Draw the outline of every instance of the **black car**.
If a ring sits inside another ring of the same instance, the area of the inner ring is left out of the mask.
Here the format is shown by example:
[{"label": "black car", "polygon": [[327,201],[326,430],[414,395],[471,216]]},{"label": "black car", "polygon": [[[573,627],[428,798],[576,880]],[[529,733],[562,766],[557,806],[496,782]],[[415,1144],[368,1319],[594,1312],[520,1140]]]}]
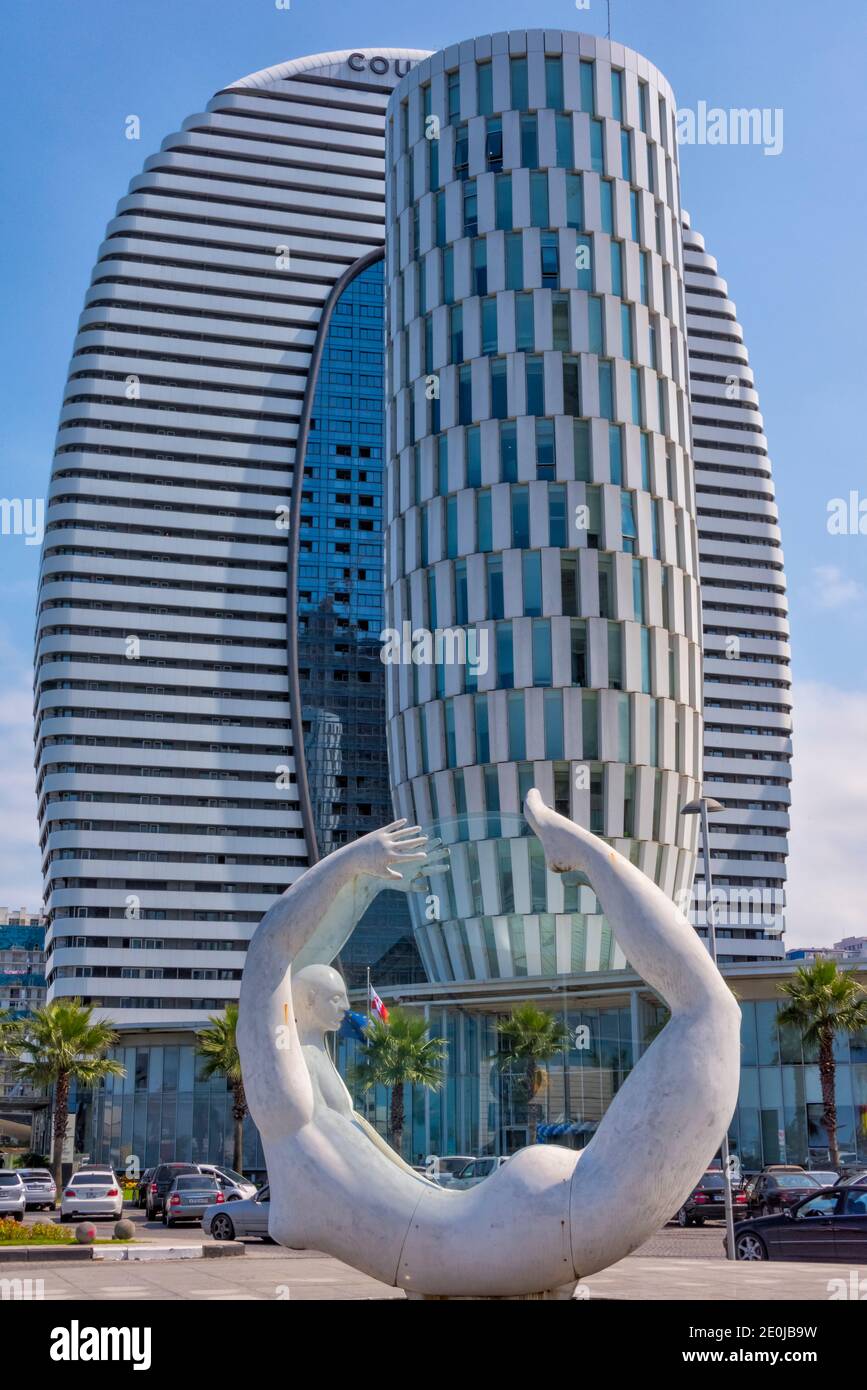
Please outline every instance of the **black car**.
[{"label": "black car", "polygon": [[[707,1171],[677,1213],[675,1218],[680,1226],[701,1225],[708,1219],[725,1219],[724,1176],[718,1169]],[[732,1182],[733,1215],[738,1220],[747,1215],[747,1196],[738,1183]]]},{"label": "black car", "polygon": [[147,1194],[148,1186],[152,1178],[155,1171],[155,1167],[150,1167],[143,1171],[138,1181],[135,1198],[135,1206],[140,1209],[146,1207]]},{"label": "black car", "polygon": [[835,1187],[823,1188],[777,1215],[747,1219],[739,1224],[735,1236],[735,1257],[739,1260],[843,1261],[855,1266],[867,1262],[867,1185],[843,1188]]},{"label": "black car", "polygon": [[182,1175],[200,1175],[197,1165],[178,1162],[160,1164],[155,1168],[147,1187],[146,1202],[146,1220],[152,1220],[163,1215],[165,1198],[175,1179]]},{"label": "black car", "polygon": [[807,1195],[820,1189],[822,1184],[806,1170],[793,1166],[778,1165],[766,1168],[748,1183],[747,1194],[750,1216],[771,1216],[799,1203]]}]

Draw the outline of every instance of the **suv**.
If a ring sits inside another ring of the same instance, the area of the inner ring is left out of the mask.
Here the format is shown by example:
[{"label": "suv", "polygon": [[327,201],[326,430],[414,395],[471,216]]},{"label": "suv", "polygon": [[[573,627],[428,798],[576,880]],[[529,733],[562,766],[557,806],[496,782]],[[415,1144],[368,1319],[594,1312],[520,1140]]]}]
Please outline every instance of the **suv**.
[{"label": "suv", "polygon": [[0,1218],[12,1216],[17,1223],[23,1221],[26,1207],[26,1190],[19,1171],[15,1170],[0,1169]]},{"label": "suv", "polygon": [[165,1198],[176,1177],[183,1175],[199,1175],[199,1166],[189,1163],[174,1162],[157,1165],[148,1184],[145,1207],[147,1220],[153,1220],[163,1215]]},{"label": "suv", "polygon": [[808,1197],[812,1191],[820,1189],[822,1185],[813,1175],[801,1167],[793,1165],[772,1165],[763,1169],[749,1184],[747,1194],[751,1216],[768,1216],[782,1213]]},{"label": "suv", "polygon": [[140,1209],[146,1206],[148,1186],[156,1170],[155,1167],[148,1167],[141,1174],[138,1180],[134,1201],[136,1208]]},{"label": "suv", "polygon": [[27,1208],[44,1208],[53,1211],[56,1201],[56,1187],[53,1176],[49,1170],[44,1168],[22,1168],[18,1170],[25,1187]]}]

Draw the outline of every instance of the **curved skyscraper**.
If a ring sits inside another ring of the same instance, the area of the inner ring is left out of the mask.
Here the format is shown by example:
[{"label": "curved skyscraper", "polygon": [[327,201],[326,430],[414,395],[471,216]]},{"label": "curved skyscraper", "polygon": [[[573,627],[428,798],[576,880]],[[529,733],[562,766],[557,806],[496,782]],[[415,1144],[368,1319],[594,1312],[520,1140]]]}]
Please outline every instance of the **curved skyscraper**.
[{"label": "curved skyscraper", "polygon": [[[791,774],[791,675],[785,575],[778,514],[763,422],[743,334],[727,286],[701,236],[684,216],[684,266],[704,636],[704,778],[706,790],[726,807],[711,820],[711,863],[715,895],[719,889],[717,948],[720,961],[732,963],[781,957]],[[703,866],[700,857],[696,877],[694,922],[701,931],[705,925]]]},{"label": "curved skyscraper", "polygon": [[452,845],[452,874],[415,906],[418,942],[430,977],[440,981],[562,974],[623,966],[590,887],[549,873],[520,816],[524,792],[535,783],[555,806],[604,835],[671,894],[688,889],[694,868],[694,819],[678,815],[701,779],[701,641],[674,98],[665,78],[641,56],[619,45],[575,33],[530,31],[493,35],[449,48],[418,64],[398,85],[389,103],[386,148],[386,269],[388,293],[386,620],[394,639],[388,654],[389,755],[399,812],[435,829]]},{"label": "curved skyscraper", "polygon": [[[49,921],[47,971],[51,996],[80,995],[122,1023],[167,1024],[198,1020],[237,996],[246,942],[264,910],[320,849],[390,817],[382,719],[382,671],[376,643],[381,620],[382,344],[381,268],[375,265],[341,294],[323,350],[319,389],[308,374],[320,319],[334,287],[363,256],[380,256],[383,239],[383,136],[387,93],[421,54],[404,49],[324,54],[278,65],[228,86],[148,159],[105,231],[75,340],[51,479],[38,606],[36,669],[36,747],[39,815]],[[297,689],[322,824],[304,823],[299,729],[291,727],[287,654],[287,582],[294,584],[300,613]],[[328,665],[311,678],[311,613],[332,626]],[[309,415],[308,472],[292,496],[294,452],[304,405]],[[376,927],[376,959],[410,937],[394,922]],[[286,521],[297,500],[301,523],[293,534]],[[298,540],[290,576],[287,536]]]}]

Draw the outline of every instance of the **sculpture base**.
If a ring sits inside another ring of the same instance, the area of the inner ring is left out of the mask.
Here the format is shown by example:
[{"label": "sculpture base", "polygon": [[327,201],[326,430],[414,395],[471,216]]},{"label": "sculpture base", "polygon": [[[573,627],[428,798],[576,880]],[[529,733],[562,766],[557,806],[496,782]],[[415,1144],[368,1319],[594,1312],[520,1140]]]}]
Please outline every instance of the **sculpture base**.
[{"label": "sculpture base", "polygon": [[436,1295],[419,1293],[407,1290],[406,1299],[416,1301],[553,1301],[572,1300],[575,1296],[577,1281],[551,1289],[519,1295],[496,1296],[474,1295]]}]

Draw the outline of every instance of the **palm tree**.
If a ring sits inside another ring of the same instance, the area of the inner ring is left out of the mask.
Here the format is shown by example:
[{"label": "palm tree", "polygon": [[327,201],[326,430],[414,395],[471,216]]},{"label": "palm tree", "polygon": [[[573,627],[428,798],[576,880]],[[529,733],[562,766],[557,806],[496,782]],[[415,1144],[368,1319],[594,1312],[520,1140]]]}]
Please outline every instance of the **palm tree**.
[{"label": "palm tree", "polygon": [[854,977],[853,971],[839,970],[835,960],[819,959],[809,965],[799,967],[792,978],[781,984],[780,989],[791,1000],[778,1013],[778,1024],[799,1029],[805,1045],[818,1047],[824,1125],[827,1134],[831,1167],[839,1167],[839,1153],[835,1088],[836,1072],[833,1044],[836,1032],[855,1033],[867,1027],[867,993]]},{"label": "palm tree", "polygon": [[223,1016],[213,1015],[209,1017],[210,1027],[199,1030],[197,1055],[205,1059],[201,1074],[205,1080],[215,1075],[223,1075],[228,1081],[233,1097],[232,1113],[233,1117],[233,1155],[232,1166],[238,1172],[242,1172],[243,1154],[243,1126],[248,1110],[237,1043],[238,1004],[231,1003],[226,1006]]},{"label": "palm tree", "polygon": [[62,1157],[68,1119],[68,1100],[71,1082],[89,1088],[109,1075],[125,1076],[125,1069],[121,1063],[104,1055],[119,1039],[111,1020],[93,1020],[93,1007],[83,1005],[79,998],[54,1000],[21,1021],[19,1037],[13,1044],[13,1067],[18,1076],[35,1086],[49,1088],[53,1095],[53,1133],[52,1166],[55,1182],[60,1187],[62,1176]]},{"label": "palm tree", "polygon": [[21,1027],[21,1020],[17,1018],[9,1010],[0,1010],[0,1057],[15,1057],[18,1053],[20,1047]]},{"label": "palm tree", "polygon": [[420,1085],[437,1091],[444,1080],[442,1066],[446,1053],[446,1039],[428,1037],[427,1023],[423,1017],[396,1006],[390,1012],[387,1022],[373,1019],[366,1032],[366,1045],[360,1049],[352,1074],[352,1081],[365,1092],[378,1084],[390,1089],[389,1140],[396,1152],[401,1153],[404,1124],[404,1084]]},{"label": "palm tree", "polygon": [[497,1022],[497,1032],[509,1045],[509,1050],[497,1059],[502,1068],[512,1059],[524,1060],[525,1067],[525,1081],[527,1096],[529,1142],[535,1142],[538,1119],[533,1101],[540,1083],[539,1063],[547,1061],[565,1050],[569,1037],[568,1029],[559,1017],[528,1002],[514,1008],[510,1016]]}]

